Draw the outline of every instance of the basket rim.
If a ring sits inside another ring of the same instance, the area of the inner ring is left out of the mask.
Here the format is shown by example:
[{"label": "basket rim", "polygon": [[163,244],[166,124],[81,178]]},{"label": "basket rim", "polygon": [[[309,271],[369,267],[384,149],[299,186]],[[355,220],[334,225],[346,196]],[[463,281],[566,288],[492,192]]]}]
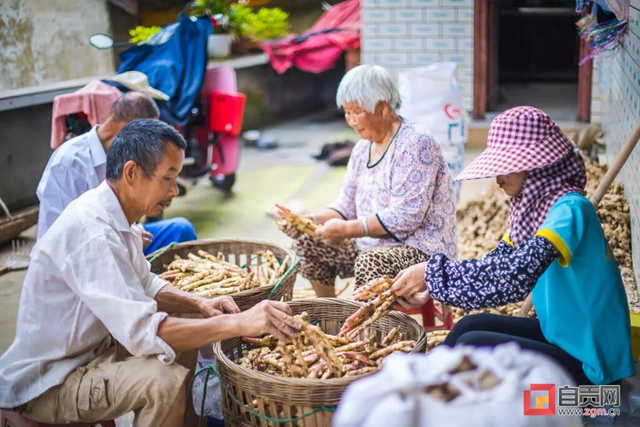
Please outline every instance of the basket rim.
[{"label": "basket rim", "polygon": [[158,249],[152,253],[146,256],[147,260],[151,260],[153,258],[171,250],[192,247],[201,246],[209,244],[232,243],[259,244],[276,247],[285,251],[291,256],[292,260],[294,260],[296,255],[292,250],[273,242],[263,239],[230,238],[216,238],[200,239],[179,243],[174,243]]},{"label": "basket rim", "polygon": [[[316,379],[298,378],[280,377],[259,371],[246,368],[236,364],[222,351],[222,344],[224,340],[213,343],[213,351],[217,362],[223,365],[227,369],[233,370],[244,375],[248,375],[253,377],[257,380],[277,383],[283,386],[316,386],[320,385],[333,386],[338,386],[347,385],[354,381],[379,372],[380,371],[376,371],[357,376],[334,378],[330,378],[319,381]],[[337,298],[326,298],[317,298],[299,299],[285,302],[289,305],[295,305],[303,303],[318,303],[328,305],[342,305],[355,307],[356,309],[366,305],[362,302]],[[421,325],[413,318],[403,313],[395,311],[391,311],[385,316],[390,316],[407,321],[415,326],[421,331],[415,345],[414,349],[409,354],[413,354],[416,348],[426,348],[427,333]]]},{"label": "basket rim", "polygon": [[[296,255],[293,251],[275,243],[266,240],[256,239],[230,238],[212,238],[210,239],[201,239],[169,245],[159,249],[150,254],[146,257],[149,262],[155,261],[154,257],[158,257],[173,250],[186,249],[215,244],[231,244],[236,243],[264,245],[277,248],[284,251],[290,258],[289,265],[283,276],[283,283],[279,283],[282,288],[284,281],[293,279],[295,285],[295,280],[297,273]],[[251,297],[263,294],[270,294],[279,282],[269,286],[262,286],[233,293],[227,295],[233,297]],[[218,296],[202,297],[205,298],[215,298]]]}]

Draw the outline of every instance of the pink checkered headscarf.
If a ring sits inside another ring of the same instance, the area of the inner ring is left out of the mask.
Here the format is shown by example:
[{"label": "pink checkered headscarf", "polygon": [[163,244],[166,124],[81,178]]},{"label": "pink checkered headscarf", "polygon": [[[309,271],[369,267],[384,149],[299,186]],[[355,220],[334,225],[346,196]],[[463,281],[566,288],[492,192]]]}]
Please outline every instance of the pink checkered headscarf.
[{"label": "pink checkered headscarf", "polygon": [[562,132],[555,122],[543,112],[533,107],[516,107],[500,114],[491,123],[486,150],[467,167],[456,179],[465,180],[494,177],[519,172],[528,172],[520,192],[517,196],[511,198],[511,209],[508,223],[512,242],[517,245],[535,233],[546,217],[551,206],[562,196],[571,192],[583,193],[586,182],[584,163],[579,152],[573,143]]},{"label": "pink checkered headscarf", "polygon": [[552,205],[561,197],[568,193],[575,192],[585,195],[586,176],[584,163],[581,155],[577,149],[572,149],[560,160],[550,165],[528,172],[520,192],[517,196],[510,198],[510,213],[508,221],[509,236],[515,247],[529,237],[533,236],[545,219]]}]

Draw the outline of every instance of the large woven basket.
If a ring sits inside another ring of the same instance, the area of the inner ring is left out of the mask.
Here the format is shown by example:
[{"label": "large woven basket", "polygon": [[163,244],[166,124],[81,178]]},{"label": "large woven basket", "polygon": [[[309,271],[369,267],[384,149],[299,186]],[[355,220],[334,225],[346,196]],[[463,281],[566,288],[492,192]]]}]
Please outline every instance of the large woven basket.
[{"label": "large woven basket", "polygon": [[209,240],[201,240],[177,244],[157,251],[150,255],[151,265],[151,271],[155,273],[161,273],[164,267],[173,261],[176,254],[184,258],[190,253],[195,253],[199,250],[204,250],[215,256],[221,252],[226,256],[226,260],[239,266],[244,266],[260,251],[271,250],[281,263],[289,255],[289,259],[285,276],[275,285],[263,286],[231,294],[240,309],[245,310],[265,299],[291,301],[293,294],[293,289],[296,279],[298,266],[294,261],[295,257],[294,253],[280,246],[265,241],[232,239],[213,239]]},{"label": "large woven basket", "polygon": [[13,239],[29,228],[37,223],[39,211],[38,207],[31,208],[6,217],[0,217],[0,244]]},{"label": "large woven basket", "polygon": [[[360,377],[348,377],[320,380],[289,378],[283,378],[245,368],[234,363],[244,349],[249,349],[253,346],[245,343],[239,337],[215,343],[213,347],[222,388],[222,403],[226,426],[248,426],[331,427],[332,410],[338,403],[346,387]],[[297,314],[306,311],[309,315],[309,319],[319,321],[319,325],[326,333],[337,334],[343,322],[363,304],[358,302],[332,298],[316,298],[288,302],[293,312]],[[426,345],[426,332],[413,318],[398,312],[392,312],[376,322],[363,334],[367,337],[374,334],[378,343],[394,327],[399,326],[406,334],[406,339],[416,340],[416,346],[410,353],[424,352]],[[257,412],[254,404],[257,403]]]}]

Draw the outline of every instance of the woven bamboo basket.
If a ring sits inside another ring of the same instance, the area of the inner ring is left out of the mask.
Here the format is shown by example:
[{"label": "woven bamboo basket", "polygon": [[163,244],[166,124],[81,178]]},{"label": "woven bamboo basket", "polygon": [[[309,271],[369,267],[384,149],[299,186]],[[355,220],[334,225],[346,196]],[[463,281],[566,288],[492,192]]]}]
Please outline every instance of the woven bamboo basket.
[{"label": "woven bamboo basket", "polygon": [[0,244],[13,239],[29,228],[37,223],[39,211],[38,207],[25,210],[10,216],[0,218]]},{"label": "woven bamboo basket", "polygon": [[163,271],[164,266],[173,261],[175,255],[186,258],[189,252],[195,253],[199,250],[204,250],[215,256],[220,252],[224,254],[228,262],[234,263],[239,266],[245,266],[259,251],[270,250],[281,263],[288,255],[289,259],[286,272],[280,282],[270,286],[263,286],[231,294],[234,300],[241,310],[245,310],[265,299],[289,301],[292,299],[294,286],[298,269],[294,253],[280,246],[265,241],[232,239],[212,239],[210,240],[201,240],[177,244],[158,250],[149,256],[152,272],[159,273]]},{"label": "woven bamboo basket", "polygon": [[[244,349],[249,349],[253,346],[244,342],[238,337],[213,344],[213,348],[222,389],[222,403],[226,426],[248,427],[252,426],[321,427],[330,427],[333,412],[347,386],[356,380],[365,376],[337,378],[322,380],[283,378],[245,368],[234,363]],[[303,300],[295,300],[288,303],[296,315],[306,311],[311,321],[316,320],[324,332],[336,335],[344,321],[364,303],[333,298],[314,298]],[[424,353],[426,346],[426,332],[413,318],[398,312],[392,312],[376,322],[363,333],[366,338],[374,333],[376,341],[381,342],[384,337],[392,328],[399,326],[407,335],[406,339],[416,340],[416,345],[411,353]],[[253,404],[257,400],[257,412]]]}]

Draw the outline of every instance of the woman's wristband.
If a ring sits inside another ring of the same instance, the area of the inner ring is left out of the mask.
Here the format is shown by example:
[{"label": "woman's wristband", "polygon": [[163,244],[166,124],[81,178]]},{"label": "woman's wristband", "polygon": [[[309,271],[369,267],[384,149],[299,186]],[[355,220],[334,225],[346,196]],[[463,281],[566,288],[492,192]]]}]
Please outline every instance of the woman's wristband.
[{"label": "woman's wristband", "polygon": [[369,237],[370,235],[370,233],[368,223],[368,218],[364,218],[360,221],[362,222],[364,234],[363,237]]}]

